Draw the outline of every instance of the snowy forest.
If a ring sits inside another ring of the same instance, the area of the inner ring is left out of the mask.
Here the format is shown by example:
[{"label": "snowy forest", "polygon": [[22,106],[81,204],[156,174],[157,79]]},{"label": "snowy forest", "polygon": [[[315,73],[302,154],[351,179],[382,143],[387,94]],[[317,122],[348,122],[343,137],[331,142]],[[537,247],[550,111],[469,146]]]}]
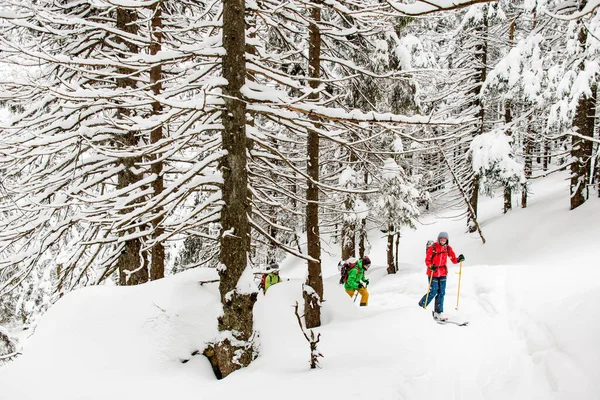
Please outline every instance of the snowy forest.
[{"label": "snowy forest", "polygon": [[600,112],[597,107],[600,75],[600,0],[401,1],[394,0],[2,0],[0,14],[0,363],[8,364],[20,358],[19,343],[8,334],[15,326],[32,330],[51,306],[64,296],[88,286],[139,286],[201,267],[216,271],[204,284],[218,288],[221,310],[215,316],[218,333],[202,351],[219,380],[252,363],[260,353],[252,313],[259,296],[256,282],[265,265],[300,259],[306,271],[302,289],[302,326],[308,330],[322,325],[323,270],[326,254],[342,260],[373,254],[373,231],[384,237],[385,253],[378,256],[387,274],[398,274],[403,264],[402,242],[405,234],[418,226],[421,218],[431,212],[453,211],[464,231],[484,246],[488,240],[478,218],[481,201],[492,197],[502,219],[530,204],[532,183],[561,173],[569,178],[563,207],[573,211],[600,194]]}]

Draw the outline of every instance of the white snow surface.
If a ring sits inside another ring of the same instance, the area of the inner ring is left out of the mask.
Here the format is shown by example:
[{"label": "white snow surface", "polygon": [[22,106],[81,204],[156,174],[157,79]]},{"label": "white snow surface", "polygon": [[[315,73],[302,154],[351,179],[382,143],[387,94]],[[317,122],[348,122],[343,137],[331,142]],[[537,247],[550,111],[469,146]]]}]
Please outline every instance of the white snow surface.
[{"label": "white snow surface", "polygon": [[[260,332],[261,354],[253,364],[220,381],[215,379],[209,363],[203,356],[189,356],[216,336],[216,318],[220,311],[218,286],[198,282],[217,278],[216,271],[201,268],[137,287],[91,287],[66,295],[45,314],[17,360],[0,370],[0,399],[5,400],[69,400],[260,399],[433,399],[579,399],[600,399],[597,383],[600,379],[600,308],[600,279],[596,279],[600,200],[594,197],[576,210],[569,211],[567,174],[563,173],[532,182],[529,206],[502,216],[502,197],[482,200],[478,215],[487,243],[483,245],[477,235],[464,233],[465,222],[448,211],[424,217],[418,230],[402,232],[399,274],[385,274],[385,237],[375,228],[370,233],[372,267],[369,271],[370,307],[358,307],[337,283],[339,245],[325,243],[323,273],[326,278],[322,326],[314,330],[320,333],[321,369],[309,370],[310,349],[299,328],[293,309],[294,301],[301,301],[301,285],[307,271],[304,262],[289,258],[281,263],[281,277],[290,280],[272,287],[266,296],[260,295],[254,310],[256,329]],[[435,324],[429,312],[416,306],[427,287],[424,263],[425,242],[442,230],[450,233],[450,244],[458,254],[465,254],[459,307],[457,311],[458,266],[450,267],[445,310],[450,319],[471,321],[468,327]]]}]

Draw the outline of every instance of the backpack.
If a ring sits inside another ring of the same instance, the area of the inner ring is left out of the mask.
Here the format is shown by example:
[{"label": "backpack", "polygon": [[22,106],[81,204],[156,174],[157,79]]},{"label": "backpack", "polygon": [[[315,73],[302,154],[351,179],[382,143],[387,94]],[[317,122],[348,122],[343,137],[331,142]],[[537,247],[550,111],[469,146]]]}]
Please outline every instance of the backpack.
[{"label": "backpack", "polygon": [[262,276],[261,281],[259,285],[259,289],[264,291],[265,289],[266,279],[268,275],[268,273],[263,273]]},{"label": "backpack", "polygon": [[[258,288],[264,292],[266,287],[266,280],[268,276],[271,273],[263,273],[262,276],[261,281]],[[276,282],[272,282],[272,284],[278,283],[282,282],[282,278],[279,275],[275,275],[277,276]]]},{"label": "backpack", "polygon": [[340,279],[339,284],[343,284],[347,283],[348,278],[348,274],[351,269],[356,267],[356,265],[353,266],[355,267],[351,267],[349,263],[344,262],[340,270]]}]

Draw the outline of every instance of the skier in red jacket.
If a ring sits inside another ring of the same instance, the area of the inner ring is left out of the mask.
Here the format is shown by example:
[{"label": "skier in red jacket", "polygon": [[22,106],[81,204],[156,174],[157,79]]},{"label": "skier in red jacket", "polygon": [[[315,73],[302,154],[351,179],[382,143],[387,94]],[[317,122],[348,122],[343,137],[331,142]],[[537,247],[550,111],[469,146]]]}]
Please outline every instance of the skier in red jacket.
[{"label": "skier in red jacket", "polygon": [[447,318],[443,317],[443,309],[445,292],[448,269],[447,262],[448,256],[454,264],[466,260],[461,253],[457,258],[449,243],[447,232],[440,232],[436,242],[427,248],[425,263],[427,267],[428,283],[431,282],[429,292],[425,294],[419,302],[419,306],[425,308],[435,297],[435,305],[433,315],[434,319],[446,320]]}]

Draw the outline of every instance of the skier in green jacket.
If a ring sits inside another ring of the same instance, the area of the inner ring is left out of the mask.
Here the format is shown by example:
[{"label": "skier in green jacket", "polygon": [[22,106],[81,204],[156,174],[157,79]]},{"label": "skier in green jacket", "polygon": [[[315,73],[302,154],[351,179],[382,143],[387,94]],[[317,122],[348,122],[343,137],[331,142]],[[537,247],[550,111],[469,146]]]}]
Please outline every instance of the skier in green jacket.
[{"label": "skier in green jacket", "polygon": [[264,291],[266,295],[267,290],[273,285],[281,282],[282,280],[280,276],[279,275],[279,264],[275,263],[269,266],[267,270],[269,271],[265,279],[264,286]]},{"label": "skier in green jacket", "polygon": [[346,280],[343,287],[350,297],[354,297],[356,290],[361,295],[360,306],[367,306],[368,302],[369,294],[366,287],[370,281],[365,276],[365,271],[367,271],[371,263],[370,258],[366,256],[359,260],[353,257],[349,258],[347,261],[349,268]]}]

